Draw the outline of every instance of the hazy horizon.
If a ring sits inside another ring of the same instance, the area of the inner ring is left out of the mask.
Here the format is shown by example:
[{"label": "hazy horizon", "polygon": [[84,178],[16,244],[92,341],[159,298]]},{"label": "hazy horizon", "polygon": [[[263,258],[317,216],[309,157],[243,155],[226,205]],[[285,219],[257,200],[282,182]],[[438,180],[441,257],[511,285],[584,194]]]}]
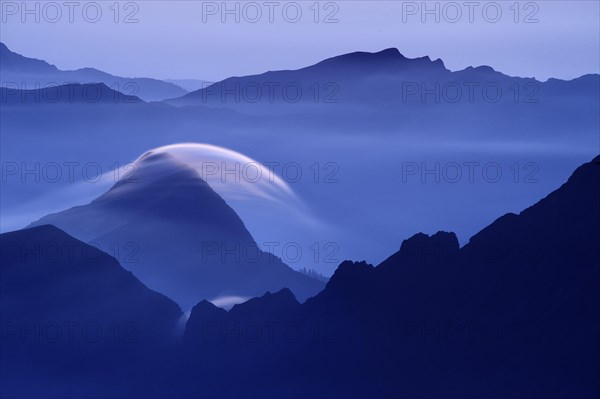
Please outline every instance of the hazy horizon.
[{"label": "hazy horizon", "polygon": [[531,77],[544,81],[549,78],[570,79],[600,71],[600,7],[597,1],[559,1],[520,2],[517,10],[513,2],[476,2],[472,9],[459,2],[428,2],[424,9],[421,2],[369,2],[368,7],[361,1],[320,2],[318,12],[314,2],[276,2],[272,9],[259,2],[227,2],[223,9],[222,2],[179,2],[148,1],[120,3],[118,11],[112,3],[82,2],[71,9],[59,3],[31,3],[25,7],[19,2],[2,1],[0,7],[2,15],[1,40],[13,51],[26,56],[42,59],[64,70],[93,67],[112,74],[129,77],[148,77],[160,79],[193,79],[216,81],[232,76],[252,75],[271,70],[298,69],[337,55],[358,51],[374,52],[393,47],[409,58],[425,56],[442,59],[449,70],[460,70],[470,66],[488,65],[510,76]]}]

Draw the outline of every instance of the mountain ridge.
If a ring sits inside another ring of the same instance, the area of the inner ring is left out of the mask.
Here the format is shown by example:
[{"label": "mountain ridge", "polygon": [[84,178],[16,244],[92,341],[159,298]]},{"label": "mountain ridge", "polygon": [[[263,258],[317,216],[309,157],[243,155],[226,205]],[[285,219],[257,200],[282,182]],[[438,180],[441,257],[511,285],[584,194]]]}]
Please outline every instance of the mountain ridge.
[{"label": "mountain ridge", "polygon": [[[538,92],[550,95],[559,95],[565,90],[569,91],[580,82],[600,81],[600,74],[590,74],[569,80],[550,79],[544,82],[530,77],[509,76],[486,65],[452,71],[446,68],[442,59],[433,60],[428,56],[407,59],[396,47],[376,52],[357,51],[328,58],[311,65],[291,70],[278,70],[243,76],[231,76],[179,97],[163,100],[168,104],[179,107],[204,105],[214,107],[226,107],[242,112],[264,114],[283,112],[295,112],[320,111],[324,106],[334,112],[347,106],[364,107],[366,102],[388,107],[390,103],[401,105],[422,104],[423,91],[432,97],[433,84],[439,85],[437,97],[447,94],[450,98],[432,104],[484,102],[500,102],[508,104],[514,99],[531,101]],[[490,85],[505,94],[498,98],[488,99],[488,92],[482,89]],[[430,83],[425,90],[420,86]],[[458,90],[455,98],[450,94]],[[473,100],[474,92],[478,96]]]},{"label": "mountain ridge", "polygon": [[85,105],[101,104],[105,105],[112,104],[116,105],[123,104],[129,104],[146,103],[137,96],[127,95],[112,89],[103,83],[71,83],[57,86],[50,86],[38,89],[21,90],[8,87],[0,87],[0,102],[4,105],[11,106],[44,105],[87,104]]},{"label": "mountain ridge", "polygon": [[[244,373],[249,373],[253,392],[263,386],[270,397],[286,396],[287,384],[268,381],[260,372],[251,373],[243,368],[260,357],[262,370],[266,367],[277,373],[278,360],[285,358],[295,374],[303,375],[302,395],[325,397],[334,395],[346,397],[479,397],[502,398],[519,393],[527,397],[595,397],[600,387],[595,375],[600,368],[600,321],[597,316],[600,309],[600,228],[600,156],[578,167],[564,184],[517,215],[499,217],[461,249],[454,233],[439,232],[430,236],[419,233],[403,242],[400,250],[376,267],[363,262],[343,261],[323,292],[284,314],[267,318],[272,326],[293,322],[295,338],[277,336],[273,344],[264,337],[256,344],[243,346],[223,333],[227,327],[251,320],[262,325],[261,307],[236,316],[231,311],[216,323],[217,330],[197,330],[202,324],[202,316],[193,312],[189,319],[195,322],[186,333],[186,346],[191,352],[184,356],[186,367],[194,365],[207,370],[192,358],[206,350],[213,359],[236,359]],[[535,257],[512,246],[537,235],[541,238]],[[322,339],[328,337],[327,341],[315,342],[313,333],[317,325]],[[243,391],[232,387],[227,391],[233,395],[243,395]],[[565,362],[571,365],[573,372],[564,373]],[[186,378],[192,378],[203,371],[190,371]],[[328,379],[317,379],[326,372]],[[314,377],[319,383],[307,384]]]},{"label": "mountain ridge", "polygon": [[103,83],[112,88],[116,86],[116,91],[122,92],[124,95],[141,97],[144,101],[158,101],[174,96],[183,95],[188,92],[177,85],[156,79],[139,77],[135,78],[117,76],[89,67],[80,68],[75,70],[62,70],[43,60],[27,57],[11,51],[4,43],[0,42],[0,66],[2,73],[0,85],[5,86],[11,86],[17,85],[20,89],[24,85],[26,89],[33,89],[37,86],[45,87],[57,85],[61,86],[71,83],[87,84],[96,83]]}]

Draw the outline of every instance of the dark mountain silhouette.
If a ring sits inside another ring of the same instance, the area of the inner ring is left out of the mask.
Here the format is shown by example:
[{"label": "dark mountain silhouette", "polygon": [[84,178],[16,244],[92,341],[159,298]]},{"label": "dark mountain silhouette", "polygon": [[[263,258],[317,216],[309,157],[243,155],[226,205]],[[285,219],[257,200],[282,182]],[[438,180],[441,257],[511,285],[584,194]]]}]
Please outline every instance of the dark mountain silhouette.
[{"label": "dark mountain silhouette", "polygon": [[167,153],[157,154],[148,153],[130,171],[107,192],[87,205],[76,207],[44,217],[31,225],[53,224],[84,241],[94,243],[102,248],[120,249],[121,263],[149,287],[167,295],[187,310],[203,299],[237,297],[241,299],[260,295],[266,291],[289,287],[302,301],[318,292],[325,286],[322,282],[295,271],[271,254],[262,252],[234,210],[202,180],[197,172]]},{"label": "dark mountain silhouette", "polygon": [[0,235],[1,256],[0,277],[0,313],[2,317],[2,344],[0,348],[0,390],[3,397],[81,397],[91,390],[99,397],[107,397],[123,390],[123,386],[131,384],[128,378],[139,381],[144,377],[134,369],[149,360],[156,361],[159,353],[170,348],[181,338],[183,314],[179,307],[168,298],[147,288],[129,272],[125,271],[113,257],[68,235],[54,226],[46,225]]},{"label": "dark mountain silhouette", "polygon": [[[249,385],[227,387],[227,395],[243,396],[248,392],[264,397],[496,397],[597,397],[600,392],[597,376],[600,369],[600,246],[600,156],[576,170],[566,184],[518,215],[505,215],[477,234],[461,249],[454,233],[440,232],[432,236],[418,234],[403,242],[400,250],[376,267],[363,263],[343,262],[323,291],[302,305],[290,306],[286,295],[263,297],[255,303],[262,306],[226,313],[220,311],[217,318],[204,304],[194,308],[188,322],[185,343],[189,351],[185,361],[189,380],[208,372],[206,364],[194,361],[194,355],[208,351],[213,359],[236,359],[241,377]],[[292,319],[300,339],[280,338],[275,344],[267,345],[265,335],[256,343],[241,344],[232,338],[249,334],[249,320],[264,328],[265,319],[272,325],[284,325]],[[273,314],[269,309],[277,309],[276,299],[288,311]],[[285,358],[286,370],[281,373],[277,361]],[[310,333],[316,326],[319,332],[319,341]],[[203,320],[213,322],[201,328]]]},{"label": "dark mountain silhouette", "polygon": [[[224,331],[206,330],[207,322],[225,323],[229,320],[239,323],[259,323],[266,322],[270,320],[278,320],[294,313],[299,309],[300,305],[293,294],[289,289],[285,288],[275,293],[268,292],[263,296],[251,299],[241,304],[234,305],[229,312],[206,301],[201,302],[193,308],[190,318],[186,325],[186,330],[184,340],[193,340],[199,336],[203,336],[203,340],[213,340],[217,342],[224,338],[227,333]],[[237,335],[234,333],[230,338],[237,343],[243,346],[242,338],[242,334]],[[223,324],[217,327],[224,327]]]},{"label": "dark mountain silhouette", "polygon": [[4,106],[20,106],[22,107],[40,105],[51,105],[55,104],[64,105],[100,104],[105,105],[115,104],[116,105],[121,104],[144,103],[140,98],[123,94],[110,88],[103,83],[91,84],[74,84],[48,87],[40,89],[22,90],[4,87],[0,87],[0,103]]},{"label": "dark mountain silhouette", "polygon": [[43,89],[49,86],[58,86],[75,83],[85,84],[94,83],[103,83],[113,90],[120,91],[126,96],[139,97],[147,101],[157,101],[167,98],[184,95],[186,91],[175,84],[148,78],[131,78],[115,76],[93,68],[85,68],[69,71],[60,70],[55,66],[41,60],[25,57],[9,50],[4,43],[0,43],[0,52],[1,86],[14,89],[29,90],[36,90]]}]

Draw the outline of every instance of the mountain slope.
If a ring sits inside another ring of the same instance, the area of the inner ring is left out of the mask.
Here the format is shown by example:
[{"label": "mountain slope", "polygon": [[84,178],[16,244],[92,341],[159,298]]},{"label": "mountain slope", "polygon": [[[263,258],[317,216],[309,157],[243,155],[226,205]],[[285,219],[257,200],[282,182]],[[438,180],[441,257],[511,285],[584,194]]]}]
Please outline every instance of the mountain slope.
[{"label": "mountain slope", "polygon": [[[302,305],[268,318],[271,326],[292,325],[294,334],[276,335],[276,344],[269,345],[265,333],[254,347],[247,342],[242,352],[239,343],[223,332],[236,325],[241,333],[250,331],[248,319],[266,331],[262,314],[288,302],[284,295],[274,303],[265,299],[261,305],[246,312],[228,312],[213,320],[204,308],[195,308],[188,323],[185,340],[191,354],[182,360],[187,370],[197,364],[200,372],[211,372],[194,361],[194,354],[208,349],[214,359],[235,359],[243,379],[252,387],[229,387],[228,393],[238,397],[249,391],[265,397],[295,397],[288,392],[305,397],[407,397],[538,397],[553,398],[570,397],[593,398],[600,393],[597,375],[600,369],[600,228],[600,156],[578,168],[563,186],[518,215],[505,215],[477,234],[461,249],[454,233],[441,232],[431,236],[418,234],[403,242],[400,250],[377,267],[363,263],[343,262],[323,291]],[[286,358],[286,373],[280,373],[276,364]],[[210,328],[200,329],[203,319],[215,322]],[[198,375],[191,370],[187,377],[190,381]],[[248,371],[248,365],[253,365],[256,372]]]},{"label": "mountain slope", "polygon": [[91,105],[98,104],[107,105],[114,104],[116,105],[121,104],[144,103],[139,97],[126,95],[110,88],[103,83],[93,84],[81,84],[76,83],[49,87],[40,89],[22,90],[6,87],[0,87],[0,103],[4,106],[20,106],[25,107],[39,105],[83,105],[87,104]]},{"label": "mountain slope", "polygon": [[[181,333],[183,313],[173,301],[147,288],[129,272],[125,271],[113,257],[68,235],[54,226],[45,225],[0,235],[1,256],[0,275],[0,313],[2,317],[2,344],[0,348],[0,389],[3,397],[81,397],[83,386],[100,396],[109,397],[142,378],[141,365],[158,359],[160,352],[176,343]],[[126,373],[129,368],[129,378],[123,378]]]},{"label": "mountain slope", "polygon": [[123,265],[150,287],[169,296],[187,310],[203,299],[243,298],[260,295],[267,291],[288,287],[302,300],[319,292],[325,284],[293,270],[271,254],[262,252],[234,210],[200,178],[197,172],[168,154],[148,154],[139,160],[132,173],[120,180],[107,192],[87,205],[76,207],[44,217],[31,225],[53,224],[81,239],[119,252]]},{"label": "mountain slope", "polygon": [[94,83],[102,83],[114,90],[121,92],[127,96],[137,96],[146,101],[159,101],[166,98],[183,95],[187,92],[175,84],[148,78],[135,78],[119,77],[91,68],[85,68],[69,71],[60,70],[53,65],[41,60],[25,57],[9,50],[4,43],[0,43],[0,54],[1,86],[13,89],[30,90],[43,89],[49,86],[57,86],[75,83],[85,84]]}]

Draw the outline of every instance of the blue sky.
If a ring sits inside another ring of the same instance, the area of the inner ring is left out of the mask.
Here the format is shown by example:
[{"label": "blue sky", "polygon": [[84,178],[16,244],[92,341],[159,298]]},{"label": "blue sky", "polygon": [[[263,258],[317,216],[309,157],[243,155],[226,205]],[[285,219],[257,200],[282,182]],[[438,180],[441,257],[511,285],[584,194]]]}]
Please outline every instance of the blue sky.
[{"label": "blue sky", "polygon": [[520,1],[515,8],[516,1],[473,2],[467,7],[465,2],[427,2],[428,15],[421,1],[321,1],[315,8],[315,1],[281,2],[228,2],[226,8],[234,11],[225,15],[222,2],[188,1],[120,1],[117,13],[114,1],[74,2],[71,9],[62,2],[28,2],[25,9],[22,2],[2,0],[1,40],[17,53],[44,59],[65,70],[91,66],[122,76],[146,76],[160,78],[193,78],[213,81],[233,75],[244,75],[278,69],[294,69],[314,63],[331,56],[359,50],[375,51],[394,46],[408,57],[429,56],[442,59],[452,71],[471,65],[489,65],[510,75],[532,76],[542,80],[553,77],[570,79],[587,73],[598,73],[600,66],[600,13],[598,1]]}]

